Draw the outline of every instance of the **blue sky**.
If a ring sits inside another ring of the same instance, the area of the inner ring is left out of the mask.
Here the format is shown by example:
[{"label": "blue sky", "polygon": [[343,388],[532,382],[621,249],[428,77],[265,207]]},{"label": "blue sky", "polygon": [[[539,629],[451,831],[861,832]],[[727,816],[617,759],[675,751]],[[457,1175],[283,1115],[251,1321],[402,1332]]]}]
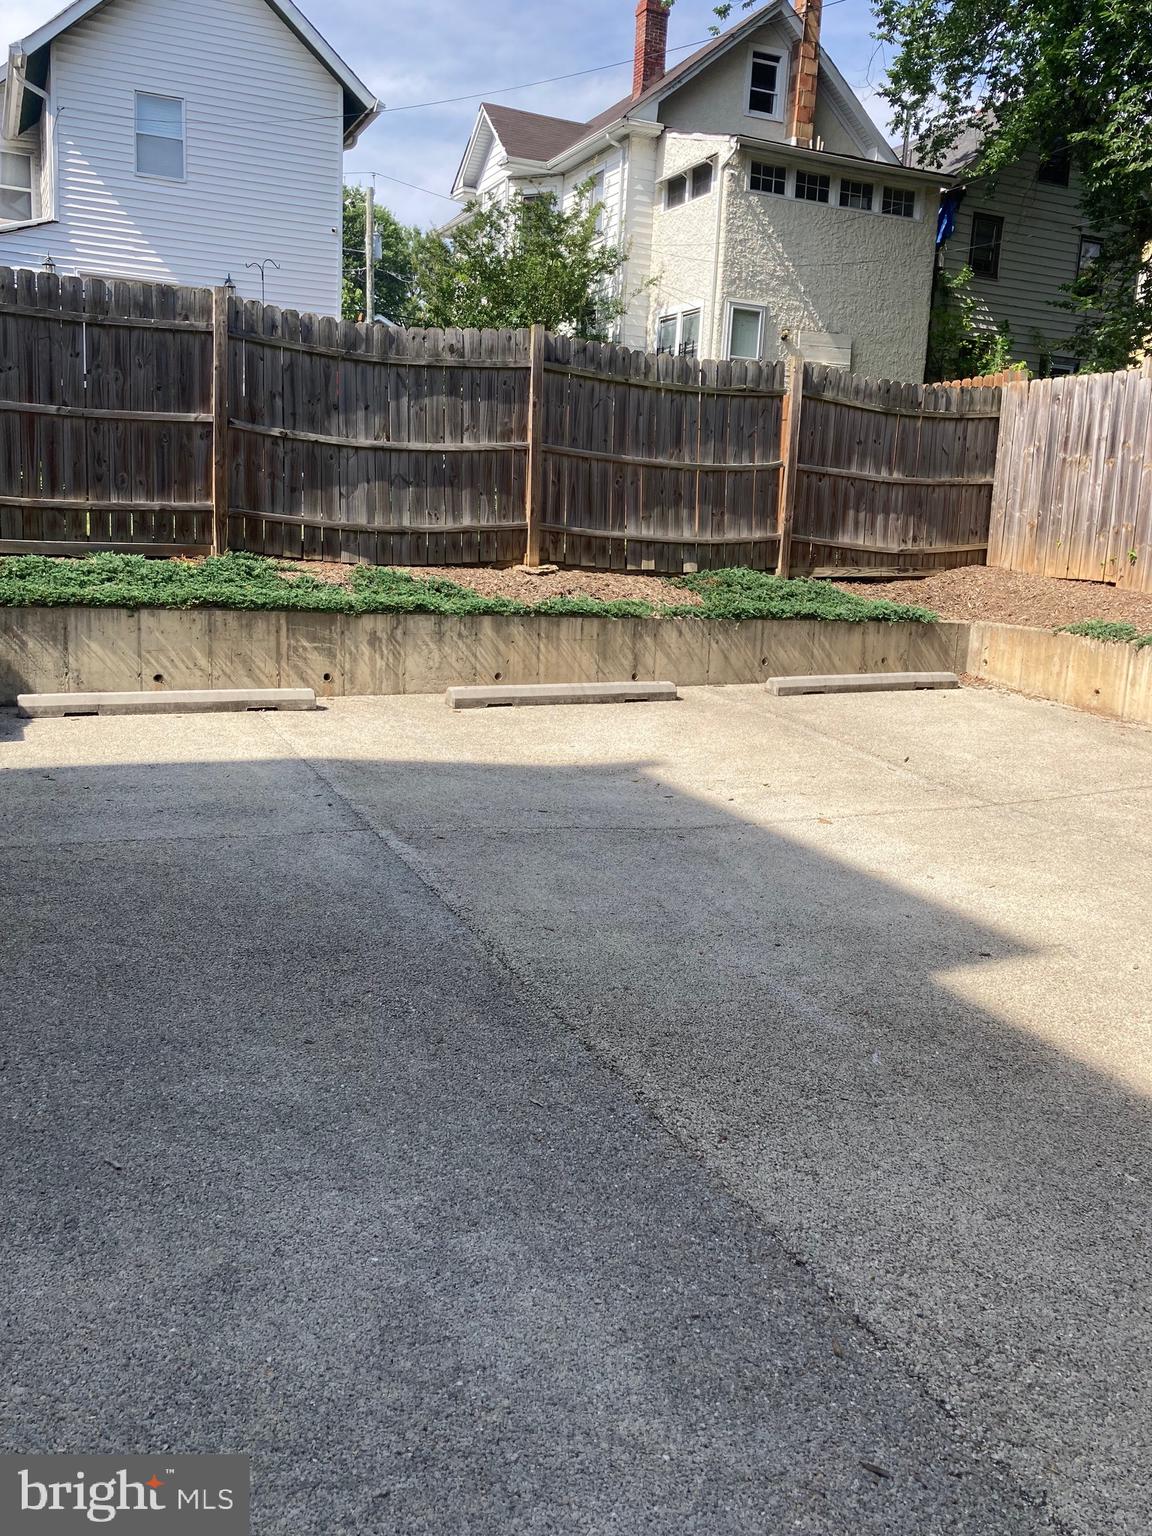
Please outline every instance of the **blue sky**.
[{"label": "blue sky", "polygon": [[[587,118],[627,93],[631,66],[598,67],[631,58],[635,0],[501,0],[382,0],[296,0],[307,15],[390,109],[476,92],[519,108],[579,119]],[[402,180],[447,196],[479,99],[420,110],[385,112],[345,159],[348,179],[378,171],[377,197],[406,222],[435,224],[451,214],[449,202],[399,184]],[[871,38],[872,18],[867,0],[825,0],[823,43],[877,120],[884,125],[883,103],[875,101],[874,83],[883,78],[884,58]],[[714,0],[676,0],[670,18],[670,49],[707,40]],[[4,44],[27,33],[59,10],[64,0],[3,0]],[[598,72],[532,89],[497,94],[497,88],[588,69]]]}]

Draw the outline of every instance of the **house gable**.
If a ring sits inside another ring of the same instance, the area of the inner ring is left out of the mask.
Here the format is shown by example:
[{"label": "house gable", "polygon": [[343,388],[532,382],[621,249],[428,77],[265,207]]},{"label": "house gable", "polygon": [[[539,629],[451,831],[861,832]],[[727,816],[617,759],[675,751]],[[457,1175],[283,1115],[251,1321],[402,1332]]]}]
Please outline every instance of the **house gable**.
[{"label": "house gable", "polygon": [[[30,35],[10,45],[8,61],[0,77],[5,87],[5,126],[9,132],[25,132],[40,119],[46,98],[42,91],[48,77],[52,44],[79,24],[125,2],[122,0],[76,0]],[[292,0],[261,0],[306,50],[331,74],[341,87],[344,112],[344,145],[352,146],[366,126],[378,116],[382,105],[317,31]],[[189,11],[194,11],[193,0],[188,0]]]}]

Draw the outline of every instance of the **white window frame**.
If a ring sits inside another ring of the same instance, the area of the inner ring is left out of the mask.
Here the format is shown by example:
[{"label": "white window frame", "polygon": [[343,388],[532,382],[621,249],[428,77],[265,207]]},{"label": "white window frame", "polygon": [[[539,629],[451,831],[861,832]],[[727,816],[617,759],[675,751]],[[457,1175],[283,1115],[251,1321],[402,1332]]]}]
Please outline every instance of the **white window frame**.
[{"label": "white window frame", "polygon": [[[750,156],[748,166],[748,174],[747,189],[750,194],[757,197],[789,197],[793,183],[794,169],[785,163]],[[752,183],[754,167],[759,164],[775,170],[782,170],[784,174],[784,186],[782,191],[777,192],[754,187]]]},{"label": "white window frame", "polygon": [[697,302],[688,302],[675,309],[664,309],[657,315],[654,339],[654,350],[658,350],[660,325],[669,320],[675,320],[675,336],[671,355],[679,357],[683,339],[684,319],[695,313],[699,318],[696,358],[699,359],[700,349],[703,342],[703,318],[704,308],[702,304]]},{"label": "white window frame", "polygon": [[[745,73],[744,110],[746,116],[771,121],[783,121],[789,86],[789,53],[785,50],[777,50],[761,46],[749,48]],[[777,63],[776,107],[771,113],[752,109],[751,104],[753,66],[757,55],[767,58],[774,58]]]},{"label": "white window frame", "polygon": [[[725,307],[724,354],[728,361],[763,361],[767,313],[767,307],[754,301],[728,300]],[[757,348],[756,358],[733,358],[731,351],[732,339],[732,325],[734,314],[736,310],[755,311],[759,317],[759,326]]]},{"label": "white window frame", "polygon": [[[663,211],[673,211],[689,203],[710,196],[715,192],[717,183],[717,168],[714,157],[705,157],[682,170],[666,176],[663,182],[663,195],[661,204]],[[705,165],[711,166],[712,172],[708,192],[693,192],[694,174]],[[683,180],[685,184],[685,195],[683,201],[673,204],[668,202],[668,190],[672,182]]]},{"label": "white window frame", "polygon": [[24,149],[0,144],[0,150],[3,154],[27,160],[29,168],[29,183],[27,187],[1,182],[3,190],[29,196],[29,215],[10,219],[0,217],[0,228],[10,228],[33,222],[37,219],[38,194],[35,157],[31,152]]},{"label": "white window frame", "polygon": [[[876,182],[852,176],[840,176],[837,180],[835,205],[838,209],[849,212],[872,213],[877,211]],[[843,203],[845,185],[868,189],[869,203],[865,206]]]},{"label": "white window frame", "polygon": [[605,201],[606,189],[606,167],[602,165],[591,173],[589,178],[592,183],[590,194],[590,204],[594,206],[599,204],[596,214],[594,227],[597,235],[603,235],[607,216],[607,206]]},{"label": "white window frame", "polygon": [[[186,98],[165,91],[136,89],[133,99],[133,142],[135,175],[139,178],[164,184],[178,185],[186,182],[188,177],[187,106]],[[179,102],[181,110],[181,138],[183,174],[179,177],[167,176],[141,171],[139,167],[139,105],[141,97]]]},{"label": "white window frame", "polygon": [[[821,207],[838,207],[838,196],[839,178],[830,171],[799,169],[791,177],[791,195],[793,200]],[[827,196],[823,198],[813,198],[802,196],[799,191],[799,177],[802,175],[814,181],[825,180],[827,184]]]},{"label": "white window frame", "polygon": [[[919,218],[920,204],[920,197],[915,189],[904,187],[894,183],[881,183],[879,184],[880,194],[877,211],[884,217],[900,219],[909,222],[915,221]],[[899,193],[904,197],[910,196],[912,200],[912,210],[910,214],[895,213],[884,209],[885,194],[890,193]]]}]

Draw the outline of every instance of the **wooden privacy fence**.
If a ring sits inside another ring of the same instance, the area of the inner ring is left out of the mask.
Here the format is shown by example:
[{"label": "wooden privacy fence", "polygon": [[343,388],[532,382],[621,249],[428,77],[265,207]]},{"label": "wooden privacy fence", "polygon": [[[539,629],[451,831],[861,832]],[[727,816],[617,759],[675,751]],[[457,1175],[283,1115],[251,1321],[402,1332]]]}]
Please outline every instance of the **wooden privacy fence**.
[{"label": "wooden privacy fence", "polygon": [[105,282],[0,268],[0,552],[66,553],[107,547],[161,553],[206,551],[212,544],[213,356],[212,291],[132,282]]},{"label": "wooden privacy fence", "polygon": [[1112,582],[1121,587],[1152,593],[1152,363],[1149,359],[1141,370],[1110,374],[1066,377],[1015,384],[1005,389],[989,552],[989,564],[1050,576]]},{"label": "wooden privacy fence", "polygon": [[166,552],[232,548],[279,556],[419,565],[529,562],[669,572],[737,564],[784,571],[917,570],[980,560],[987,540],[1000,394],[997,380],[928,387],[865,380],[826,367],[742,362],[702,363],[527,331],[407,331],[285,311],[216,291],[0,271],[0,551],[116,548]]}]

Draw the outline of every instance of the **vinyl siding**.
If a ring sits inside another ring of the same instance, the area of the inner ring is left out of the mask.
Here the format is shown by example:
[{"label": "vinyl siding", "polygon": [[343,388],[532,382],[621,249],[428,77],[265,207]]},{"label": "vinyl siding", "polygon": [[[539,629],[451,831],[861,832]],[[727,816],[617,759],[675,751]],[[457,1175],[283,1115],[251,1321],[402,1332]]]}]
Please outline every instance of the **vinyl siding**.
[{"label": "vinyl siding", "polygon": [[1084,221],[1075,174],[1068,189],[1038,181],[1039,156],[1029,156],[1003,173],[994,187],[977,183],[969,189],[958,214],[955,232],[944,248],[944,266],[953,273],[968,264],[974,213],[989,213],[1004,219],[999,275],[996,279],[974,277],[969,292],[976,298],[988,323],[1007,328],[1014,339],[1014,355],[1038,370],[1046,353],[1069,354],[1067,338],[1076,325],[1076,316],[1054,306],[1063,297],[1062,286],[1075,278],[1081,235],[1099,234]]},{"label": "vinyl siding", "polygon": [[[60,37],[52,46],[51,113],[44,132],[54,134],[57,167],[55,197],[56,224],[37,231],[37,244],[48,243],[61,272],[148,278],[190,284],[217,284],[230,272],[244,297],[260,297],[260,277],[245,262],[274,258],[281,268],[267,267],[268,302],[330,314],[339,313],[341,260],[342,96],[339,84],[262,0],[117,0]],[[135,92],[182,97],[186,104],[186,180],[168,183],[135,174]],[[14,231],[10,245],[28,244]],[[0,261],[7,239],[0,231]]]}]

